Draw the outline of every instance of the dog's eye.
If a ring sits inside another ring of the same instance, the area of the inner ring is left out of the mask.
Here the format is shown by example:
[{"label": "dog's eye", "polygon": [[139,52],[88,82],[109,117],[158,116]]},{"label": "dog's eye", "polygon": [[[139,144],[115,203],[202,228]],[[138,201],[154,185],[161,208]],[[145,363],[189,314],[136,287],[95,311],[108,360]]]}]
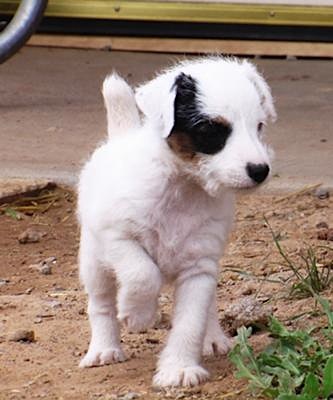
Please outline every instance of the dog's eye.
[{"label": "dog's eye", "polygon": [[227,140],[231,133],[232,129],[231,125],[228,123],[223,123],[210,120],[206,120],[201,122],[194,127],[188,132],[192,139],[195,151],[201,153],[213,155],[220,151],[225,145]]}]

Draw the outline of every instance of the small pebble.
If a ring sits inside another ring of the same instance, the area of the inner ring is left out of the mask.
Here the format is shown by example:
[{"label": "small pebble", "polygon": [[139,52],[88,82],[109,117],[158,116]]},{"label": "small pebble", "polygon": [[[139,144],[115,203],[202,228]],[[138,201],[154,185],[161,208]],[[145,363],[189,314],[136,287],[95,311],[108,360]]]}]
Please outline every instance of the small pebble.
[{"label": "small pebble", "polygon": [[56,262],[56,258],[54,257],[49,257],[37,264],[33,264],[28,267],[32,269],[37,269],[40,273],[44,275],[48,275],[52,274],[53,266]]},{"label": "small pebble", "polygon": [[249,283],[250,284],[245,285],[241,290],[241,294],[244,295],[248,296],[249,295],[253,294],[255,291],[255,289],[254,285]]},{"label": "small pebble", "polygon": [[153,344],[157,344],[159,343],[159,339],[153,338],[146,338],[146,343]]},{"label": "small pebble", "polygon": [[79,309],[78,312],[79,315],[85,315],[86,313],[85,307],[84,309],[83,307]]},{"label": "small pebble", "polygon": [[32,228],[28,228],[28,229],[19,235],[18,239],[19,243],[24,244],[31,243],[35,243],[40,242],[41,238],[43,238],[48,233],[36,230]]},{"label": "small pebble", "polygon": [[154,329],[170,329],[171,327],[171,319],[169,314],[164,312],[160,312],[162,313],[159,313],[155,323],[154,325]]},{"label": "small pebble", "polygon": [[55,264],[57,260],[57,258],[53,256],[52,256],[50,257],[49,257],[44,260],[43,261],[44,264]]},{"label": "small pebble", "polygon": [[322,229],[317,232],[317,238],[318,240],[333,241],[333,228],[328,228],[330,229]]},{"label": "small pebble", "polygon": [[119,400],[134,400],[139,398],[140,397],[138,393],[132,392],[128,392],[128,393],[119,397]]},{"label": "small pebble", "polygon": [[35,342],[35,335],[34,331],[21,329],[22,330],[18,330],[10,335],[8,339],[9,341],[18,342]]},{"label": "small pebble", "polygon": [[328,224],[324,221],[319,222],[316,226],[316,228],[321,229],[327,229],[329,228]]},{"label": "small pebble", "polygon": [[46,302],[46,305],[51,308],[53,309],[62,307],[62,303],[60,301],[54,300],[50,300]]},{"label": "small pebble", "polygon": [[10,281],[6,279],[0,279],[0,287],[3,286],[7,285]]},{"label": "small pebble", "polygon": [[333,229],[331,228],[332,229],[328,229],[327,240],[329,241],[333,241]]},{"label": "small pebble", "polygon": [[320,199],[326,199],[330,197],[330,194],[328,189],[319,187],[320,188],[317,188],[315,192],[315,196]]},{"label": "small pebble", "polygon": [[45,275],[49,275],[52,274],[52,266],[49,264],[44,264],[42,265],[38,268],[41,274]]}]

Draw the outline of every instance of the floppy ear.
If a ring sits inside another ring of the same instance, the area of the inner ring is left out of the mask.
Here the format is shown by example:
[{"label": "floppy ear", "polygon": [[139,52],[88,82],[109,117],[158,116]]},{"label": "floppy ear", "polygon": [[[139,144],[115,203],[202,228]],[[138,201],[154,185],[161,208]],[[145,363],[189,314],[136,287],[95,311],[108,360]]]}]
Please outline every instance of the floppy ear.
[{"label": "floppy ear", "polygon": [[145,84],[137,88],[135,96],[138,107],[148,119],[154,121],[158,126],[161,131],[161,135],[164,139],[168,137],[174,125],[174,106],[176,94],[175,73],[170,73],[170,72],[160,76]]},{"label": "floppy ear", "polygon": [[261,104],[266,114],[266,117],[271,119],[272,121],[276,121],[276,113],[273,100],[270,89],[263,76],[259,73],[254,65],[246,61],[242,64],[245,69],[247,75],[250,80],[254,85],[259,94],[261,100]]}]

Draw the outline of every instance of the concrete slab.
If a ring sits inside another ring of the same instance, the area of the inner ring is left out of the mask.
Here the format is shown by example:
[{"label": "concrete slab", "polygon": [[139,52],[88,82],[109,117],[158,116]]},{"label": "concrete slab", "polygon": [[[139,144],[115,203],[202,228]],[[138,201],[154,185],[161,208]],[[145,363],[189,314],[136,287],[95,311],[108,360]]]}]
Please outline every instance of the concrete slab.
[{"label": "concrete slab", "polygon": [[[80,167],[98,143],[105,137],[106,127],[103,105],[99,89],[106,74],[115,69],[134,84],[152,77],[154,72],[174,61],[176,56],[164,54],[113,52],[61,49],[25,48],[11,60],[0,66],[0,178],[42,178],[75,185]],[[332,119],[333,87],[332,60],[253,60],[264,73],[272,88],[279,116],[277,123],[269,129],[269,139],[276,151],[275,175],[265,190],[296,190],[306,185],[322,184],[333,189],[333,144]]]}]

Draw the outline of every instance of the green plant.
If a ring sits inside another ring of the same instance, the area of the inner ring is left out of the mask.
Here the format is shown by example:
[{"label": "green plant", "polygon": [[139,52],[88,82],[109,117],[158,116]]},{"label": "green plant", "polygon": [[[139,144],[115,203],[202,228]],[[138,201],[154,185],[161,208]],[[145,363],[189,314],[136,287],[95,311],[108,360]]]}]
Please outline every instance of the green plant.
[{"label": "green plant", "polygon": [[[4,209],[4,214],[9,217],[16,220],[21,220],[22,218],[21,214],[12,208],[10,207],[8,207]],[[0,213],[1,215],[1,210]]]},{"label": "green plant", "polygon": [[291,294],[300,297],[305,297],[317,295],[321,292],[329,287],[333,281],[333,259],[326,265],[322,265],[320,264],[315,250],[333,251],[333,249],[328,246],[317,246],[315,249],[310,246],[304,251],[300,252],[300,259],[303,263],[299,266],[289,257],[280,244],[279,234],[276,234],[272,228],[266,217],[263,219],[270,230],[275,245],[280,255],[288,267],[293,273],[297,281],[291,286]]},{"label": "green plant", "polygon": [[321,265],[318,261],[317,256],[313,248],[309,247],[306,252],[300,255],[301,258],[304,262],[304,269],[306,274],[304,277],[305,283],[302,281],[297,282],[292,285],[291,294],[298,297],[302,297],[312,295],[308,288],[309,286],[312,287],[313,291],[318,294],[329,287],[333,281],[332,274],[333,267],[332,262],[328,265]]},{"label": "green plant", "polygon": [[333,399],[333,314],[329,301],[318,294],[330,283],[329,272],[324,274],[318,270],[317,258],[313,250],[309,249],[302,258],[305,263],[305,277],[285,252],[280,245],[279,237],[274,232],[265,218],[266,225],[270,228],[274,242],[280,254],[294,274],[297,280],[292,289],[297,290],[312,296],[320,304],[327,319],[327,327],[322,330],[326,339],[321,341],[313,336],[313,330],[302,330],[290,331],[279,321],[275,317],[271,318],[268,330],[273,341],[267,348],[256,356],[248,340],[251,334],[251,328],[242,327],[237,332],[236,344],[229,356],[231,360],[237,368],[236,377],[248,379],[250,389],[270,398],[281,400],[306,400]]},{"label": "green plant", "polygon": [[310,332],[300,330],[292,332],[286,329],[281,322],[272,316],[269,327],[269,331],[273,339],[272,343],[263,351],[256,356],[248,340],[251,334],[251,328],[242,327],[238,331],[237,342],[229,356],[237,369],[236,377],[248,379],[250,389],[272,399],[285,400],[306,400],[329,399],[333,394],[333,346],[326,347],[313,337]]}]

